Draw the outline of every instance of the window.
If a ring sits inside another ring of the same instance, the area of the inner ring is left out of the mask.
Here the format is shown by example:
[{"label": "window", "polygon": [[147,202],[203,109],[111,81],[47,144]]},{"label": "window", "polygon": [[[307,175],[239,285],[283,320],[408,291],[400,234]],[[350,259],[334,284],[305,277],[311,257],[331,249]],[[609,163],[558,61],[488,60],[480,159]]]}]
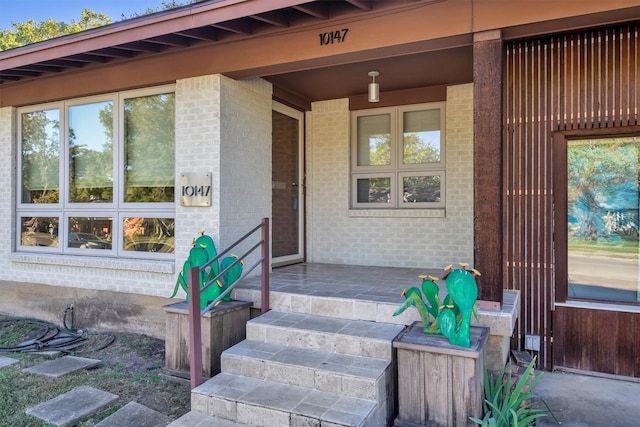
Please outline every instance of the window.
[{"label": "window", "polygon": [[444,192],[445,182],[444,103],[430,103],[417,105],[356,111],[352,113],[352,175],[351,205],[355,208],[440,208],[445,206]]},{"label": "window", "polygon": [[640,252],[638,226],[639,219],[640,137],[626,137],[567,140],[567,221],[567,277],[567,298],[636,303],[640,302],[640,288],[638,256]]},{"label": "window", "polygon": [[18,246],[20,250],[55,253],[143,258],[171,258],[174,251],[174,190],[175,185],[174,100],[173,89],[166,87],[31,107],[19,110],[19,165],[17,213],[19,224]]}]

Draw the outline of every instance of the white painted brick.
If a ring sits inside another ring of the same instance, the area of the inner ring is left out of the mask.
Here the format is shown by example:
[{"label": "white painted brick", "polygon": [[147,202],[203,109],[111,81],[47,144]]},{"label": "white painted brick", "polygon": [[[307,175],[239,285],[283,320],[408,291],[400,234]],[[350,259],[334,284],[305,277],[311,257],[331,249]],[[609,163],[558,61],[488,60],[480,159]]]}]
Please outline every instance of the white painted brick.
[{"label": "white painted brick", "polygon": [[434,210],[413,210],[399,211],[369,210],[365,212],[349,211],[350,168],[349,164],[350,118],[347,99],[333,100],[313,103],[311,112],[307,113],[307,148],[308,204],[307,208],[308,242],[307,252],[309,262],[410,267],[439,268],[454,262],[462,261],[473,262],[473,88],[471,84],[448,87],[446,110],[447,168],[446,208],[443,217],[433,217]]}]

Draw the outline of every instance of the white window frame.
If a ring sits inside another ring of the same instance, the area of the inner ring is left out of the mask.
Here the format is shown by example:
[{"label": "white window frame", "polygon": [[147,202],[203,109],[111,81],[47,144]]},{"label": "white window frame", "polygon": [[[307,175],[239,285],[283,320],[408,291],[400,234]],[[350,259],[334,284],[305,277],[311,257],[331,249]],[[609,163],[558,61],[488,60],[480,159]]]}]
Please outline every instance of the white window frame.
[{"label": "white window frame", "polygon": [[[164,253],[125,251],[122,222],[124,217],[165,218],[175,219],[175,202],[124,203],[124,114],[122,114],[125,99],[157,95],[171,93],[175,93],[175,85],[165,85],[156,87],[89,97],[71,99],[58,102],[35,105],[18,109],[17,156],[16,191],[16,250],[26,252],[142,259],[171,260],[175,259],[175,253]],[[68,108],[75,106],[101,102],[111,101],[113,105],[113,201],[109,203],[70,203],[69,168],[69,127]],[[60,124],[59,180],[60,180],[59,202],[48,204],[22,203],[22,118],[24,113],[58,109]],[[112,250],[102,249],[88,250],[69,247],[69,221],[70,217],[105,217],[112,218]],[[58,217],[58,247],[22,246],[22,217]]]},{"label": "white window frame", "polygon": [[[444,208],[446,204],[445,196],[446,190],[446,141],[445,126],[446,122],[445,111],[446,102],[435,102],[392,107],[386,107],[351,111],[351,195],[351,208],[358,209],[418,209]],[[417,164],[403,164],[403,146],[404,112],[431,110],[440,110],[440,162]],[[391,165],[373,166],[358,166],[358,117],[390,114],[391,150]],[[409,176],[436,176],[440,176],[440,200],[436,202],[423,202],[407,203],[403,201],[404,192],[403,178]],[[357,193],[357,180],[365,178],[380,178],[383,177],[391,177],[390,203],[358,202]]]},{"label": "white window frame", "polygon": [[[397,191],[396,174],[389,172],[382,172],[380,173],[356,173],[352,174],[352,195],[353,199],[352,206],[359,208],[379,208],[383,209],[394,208],[394,201],[397,197]],[[358,202],[357,198],[358,190],[357,188],[358,180],[372,178],[390,178],[390,198],[389,202]]]}]

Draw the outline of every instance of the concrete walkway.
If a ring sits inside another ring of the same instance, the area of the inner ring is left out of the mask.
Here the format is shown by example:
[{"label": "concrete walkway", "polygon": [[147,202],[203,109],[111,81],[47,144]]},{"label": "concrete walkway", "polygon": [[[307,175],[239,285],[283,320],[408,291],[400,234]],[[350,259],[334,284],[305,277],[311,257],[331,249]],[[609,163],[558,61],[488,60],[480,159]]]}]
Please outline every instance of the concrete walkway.
[{"label": "concrete walkway", "polygon": [[[612,427],[616,426],[625,427],[640,426],[640,382],[636,382],[578,374],[560,372],[544,372],[542,377],[534,389],[534,394],[543,398],[563,427],[598,427],[603,426]],[[536,427],[559,426],[550,415],[539,420]]]}]

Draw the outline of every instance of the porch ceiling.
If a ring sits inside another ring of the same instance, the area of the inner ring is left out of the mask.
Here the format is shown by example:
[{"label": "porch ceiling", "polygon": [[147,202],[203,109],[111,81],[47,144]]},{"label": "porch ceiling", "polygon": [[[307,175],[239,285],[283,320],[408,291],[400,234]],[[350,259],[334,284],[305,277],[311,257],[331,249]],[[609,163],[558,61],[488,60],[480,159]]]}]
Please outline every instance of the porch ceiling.
[{"label": "porch ceiling", "polygon": [[366,94],[368,84],[371,80],[367,72],[375,70],[381,74],[375,79],[380,85],[381,93],[423,87],[471,82],[473,73],[472,46],[463,46],[453,49],[441,50],[409,55],[316,68],[303,71],[263,76],[274,85],[297,95],[309,101],[317,101]]},{"label": "porch ceiling", "polygon": [[[439,0],[403,0],[399,2],[381,2],[373,0],[259,0],[250,2],[211,0],[128,20],[84,32],[14,49],[0,53],[0,85],[57,75],[73,70],[84,69],[157,55],[182,49],[219,44],[270,34],[280,31],[320,23],[331,19],[361,16],[403,3],[427,3]],[[424,53],[402,55],[382,52],[374,58],[340,58],[339,65],[334,63],[313,64],[305,69],[288,72],[270,69],[231,73],[232,78],[264,77],[278,87],[308,101],[313,101],[343,97],[366,93],[370,70],[380,71],[379,83],[383,92],[411,88],[471,81],[472,71],[471,46],[463,46],[448,50],[426,49]]]}]

